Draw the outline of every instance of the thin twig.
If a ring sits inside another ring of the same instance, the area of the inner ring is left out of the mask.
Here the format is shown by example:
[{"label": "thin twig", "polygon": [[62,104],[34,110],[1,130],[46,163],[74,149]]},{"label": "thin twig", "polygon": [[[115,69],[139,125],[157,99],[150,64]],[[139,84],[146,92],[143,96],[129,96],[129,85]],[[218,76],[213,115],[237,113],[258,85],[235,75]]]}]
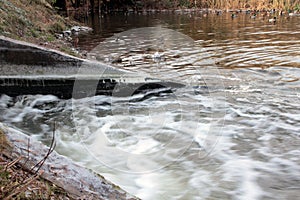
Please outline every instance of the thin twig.
[{"label": "thin twig", "polygon": [[54,121],[53,132],[53,134],[51,144],[49,149],[47,153],[42,160],[39,161],[36,165],[31,168],[31,171],[36,168],[38,168],[32,173],[36,174],[37,174],[37,173],[43,165],[44,163],[52,152],[53,152],[56,146],[55,138],[56,124]]},{"label": "thin twig", "polygon": [[28,161],[29,161],[30,155],[30,138],[28,138],[27,149],[27,158],[25,162],[24,163],[25,167]]},{"label": "thin twig", "polygon": [[[4,200],[8,200],[12,198],[14,196],[20,194],[20,193],[25,191],[27,186],[33,181],[37,179],[40,175],[38,173],[45,162],[49,156],[54,150],[56,146],[55,137],[55,135],[56,125],[54,121],[53,132],[53,134],[51,143],[50,148],[49,148],[47,153],[37,164],[32,167],[30,171],[33,175],[30,177],[26,179],[27,178],[23,178],[23,179],[20,183],[16,185],[11,187],[9,191],[14,191],[13,193],[4,198]],[[8,169],[20,161],[23,157],[24,156],[21,156],[15,160],[11,162],[6,165],[5,169]],[[23,165],[24,167],[25,165],[29,159],[29,155],[30,149],[29,151],[30,145],[30,140],[28,140],[27,153],[27,159]],[[38,168],[34,171],[32,171],[36,168]]]},{"label": "thin twig", "polygon": [[23,156],[19,156],[18,158],[13,161],[9,163],[5,166],[5,171],[10,168],[18,162],[23,158]]},{"label": "thin twig", "polygon": [[25,180],[24,184],[21,185],[23,186],[16,188],[14,192],[3,199],[3,200],[7,200],[12,199],[12,197],[16,195],[22,193],[20,192],[24,192],[29,184],[38,178],[39,178],[40,175],[38,174],[36,174],[31,177]]}]

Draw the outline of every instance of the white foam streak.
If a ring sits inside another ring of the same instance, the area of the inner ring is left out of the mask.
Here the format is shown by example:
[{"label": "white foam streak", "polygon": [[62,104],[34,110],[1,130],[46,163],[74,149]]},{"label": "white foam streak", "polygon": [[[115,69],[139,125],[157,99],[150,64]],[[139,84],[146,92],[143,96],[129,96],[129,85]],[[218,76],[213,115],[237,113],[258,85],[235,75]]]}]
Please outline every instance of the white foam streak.
[{"label": "white foam streak", "polygon": [[254,170],[257,165],[259,165],[260,164],[255,161],[253,161],[249,159],[239,157],[238,159],[233,159],[226,162],[225,163],[222,167],[223,168],[225,172],[222,178],[226,181],[232,181],[237,182],[237,183],[240,187],[236,188],[235,194],[237,194],[239,199],[247,200],[251,199],[256,200],[254,199],[259,199],[263,194],[263,192],[256,182],[257,176],[258,178],[260,174],[256,171]]}]

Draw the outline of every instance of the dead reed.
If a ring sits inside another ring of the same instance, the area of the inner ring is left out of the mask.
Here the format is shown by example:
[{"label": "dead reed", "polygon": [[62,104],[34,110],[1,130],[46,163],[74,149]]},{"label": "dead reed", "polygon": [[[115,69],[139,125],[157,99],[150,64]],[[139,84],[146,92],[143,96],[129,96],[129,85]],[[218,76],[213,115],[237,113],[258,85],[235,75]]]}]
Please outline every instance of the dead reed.
[{"label": "dead reed", "polygon": [[287,9],[295,10],[300,4],[300,0],[185,0],[188,1],[195,6],[201,8],[205,7],[215,9],[224,9],[222,10],[231,9],[248,9],[257,10],[268,9],[289,10]]}]

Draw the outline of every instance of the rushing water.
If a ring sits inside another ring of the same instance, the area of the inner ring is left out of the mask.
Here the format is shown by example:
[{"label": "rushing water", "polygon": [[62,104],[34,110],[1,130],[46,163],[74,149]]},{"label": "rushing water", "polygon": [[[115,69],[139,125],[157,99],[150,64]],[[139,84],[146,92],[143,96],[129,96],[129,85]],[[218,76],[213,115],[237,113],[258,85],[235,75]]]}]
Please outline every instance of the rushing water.
[{"label": "rushing water", "polygon": [[1,121],[17,127],[47,144],[51,138],[52,122],[57,121],[57,151],[79,163],[102,174],[131,193],[146,199],[300,199],[300,193],[300,69],[300,17],[285,18],[280,16],[274,25],[260,15],[254,20],[244,13],[233,19],[227,14],[220,15],[196,13],[117,15],[94,18],[88,22],[94,29],[93,33],[79,36],[79,45],[83,50],[87,50],[89,58],[111,63],[116,67],[165,79],[185,83],[187,87],[174,90],[172,94],[163,94],[143,99],[141,95],[127,98],[100,96],[74,100],[60,100],[53,96],[22,96],[14,99],[4,95],[0,99]]}]

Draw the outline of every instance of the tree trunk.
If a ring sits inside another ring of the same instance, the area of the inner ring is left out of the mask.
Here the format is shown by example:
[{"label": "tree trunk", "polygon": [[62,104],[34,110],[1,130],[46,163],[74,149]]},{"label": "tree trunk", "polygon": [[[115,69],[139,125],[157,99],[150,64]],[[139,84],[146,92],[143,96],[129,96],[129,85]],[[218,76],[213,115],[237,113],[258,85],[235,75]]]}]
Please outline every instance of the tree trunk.
[{"label": "tree trunk", "polygon": [[91,10],[93,14],[95,10],[95,0],[90,0]]}]

